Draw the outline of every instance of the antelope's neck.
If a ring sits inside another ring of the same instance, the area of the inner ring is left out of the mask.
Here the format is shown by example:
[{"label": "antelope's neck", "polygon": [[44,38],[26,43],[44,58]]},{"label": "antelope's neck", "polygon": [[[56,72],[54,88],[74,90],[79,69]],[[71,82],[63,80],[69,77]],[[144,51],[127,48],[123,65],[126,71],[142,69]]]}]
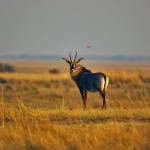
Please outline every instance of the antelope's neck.
[{"label": "antelope's neck", "polygon": [[70,73],[70,74],[73,80],[76,80],[82,72],[83,68],[81,67],[83,66],[77,65],[75,70],[73,70],[75,71]]}]

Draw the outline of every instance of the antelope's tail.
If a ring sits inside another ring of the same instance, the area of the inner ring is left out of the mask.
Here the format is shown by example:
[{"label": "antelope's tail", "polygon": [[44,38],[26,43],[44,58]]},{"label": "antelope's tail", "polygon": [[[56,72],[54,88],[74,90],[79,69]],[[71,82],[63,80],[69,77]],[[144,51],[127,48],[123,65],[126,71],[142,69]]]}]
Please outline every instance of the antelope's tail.
[{"label": "antelope's tail", "polygon": [[109,83],[109,76],[108,78],[105,74],[104,76],[104,80],[105,80],[103,93],[104,92],[105,94]]}]

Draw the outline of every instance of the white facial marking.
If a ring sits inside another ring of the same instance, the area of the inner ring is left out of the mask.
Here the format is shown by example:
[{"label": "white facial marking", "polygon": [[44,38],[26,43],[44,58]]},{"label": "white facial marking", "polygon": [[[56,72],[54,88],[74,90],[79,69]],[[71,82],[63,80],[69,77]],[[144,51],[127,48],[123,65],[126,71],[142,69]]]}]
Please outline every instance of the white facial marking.
[{"label": "white facial marking", "polygon": [[73,73],[75,69],[71,69],[71,70]]}]

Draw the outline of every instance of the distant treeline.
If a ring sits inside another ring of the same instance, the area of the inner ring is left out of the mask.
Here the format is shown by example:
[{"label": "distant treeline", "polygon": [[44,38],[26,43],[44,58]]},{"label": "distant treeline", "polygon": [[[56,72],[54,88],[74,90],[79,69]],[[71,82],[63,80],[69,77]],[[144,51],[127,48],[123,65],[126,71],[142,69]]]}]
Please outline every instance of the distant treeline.
[{"label": "distant treeline", "polygon": [[14,72],[15,71],[15,67],[9,64],[0,63],[0,72]]},{"label": "distant treeline", "polygon": [[[110,60],[114,61],[112,60],[117,61],[150,61],[150,56],[126,56],[120,55],[110,56],[102,55],[104,56],[94,55],[92,56],[88,55],[84,55],[86,56],[81,56],[85,58],[85,59],[94,60]],[[65,56],[57,55],[27,55],[21,54],[23,55],[0,55],[0,59],[35,59],[56,60],[60,59]]]}]

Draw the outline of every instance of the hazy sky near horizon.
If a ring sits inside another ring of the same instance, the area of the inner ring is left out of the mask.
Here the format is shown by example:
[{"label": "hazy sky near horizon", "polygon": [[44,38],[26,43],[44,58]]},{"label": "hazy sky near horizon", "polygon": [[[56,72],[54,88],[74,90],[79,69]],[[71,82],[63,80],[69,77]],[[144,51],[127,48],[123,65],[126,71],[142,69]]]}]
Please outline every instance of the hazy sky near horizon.
[{"label": "hazy sky near horizon", "polygon": [[[53,54],[68,55],[68,52],[76,50],[83,56],[86,52],[86,55],[123,55],[150,56],[150,0],[0,0],[0,55],[11,54],[40,54],[47,55]],[[86,46],[92,46],[89,48]]]}]

